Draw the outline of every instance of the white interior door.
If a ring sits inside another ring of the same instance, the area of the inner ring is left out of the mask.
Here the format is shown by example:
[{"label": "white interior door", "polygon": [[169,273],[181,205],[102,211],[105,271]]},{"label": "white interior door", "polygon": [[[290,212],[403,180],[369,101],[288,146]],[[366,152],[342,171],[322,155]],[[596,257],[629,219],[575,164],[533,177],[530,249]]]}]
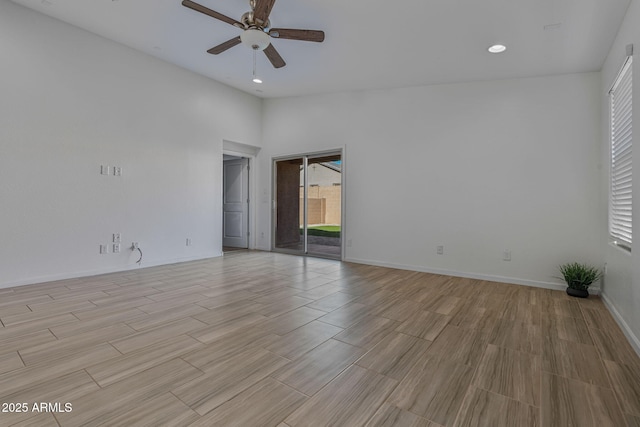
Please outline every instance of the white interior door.
[{"label": "white interior door", "polygon": [[248,248],[248,205],[249,201],[248,190],[248,159],[244,158],[235,160],[228,160],[223,162],[223,246],[242,248]]}]

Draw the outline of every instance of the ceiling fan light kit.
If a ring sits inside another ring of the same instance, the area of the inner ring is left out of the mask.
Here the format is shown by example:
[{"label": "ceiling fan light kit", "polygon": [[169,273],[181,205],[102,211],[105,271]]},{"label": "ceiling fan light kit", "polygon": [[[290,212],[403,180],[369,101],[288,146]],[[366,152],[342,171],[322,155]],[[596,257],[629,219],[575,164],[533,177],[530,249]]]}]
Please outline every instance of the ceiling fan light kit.
[{"label": "ceiling fan light kit", "polygon": [[255,50],[263,51],[270,43],[270,38],[268,34],[263,31],[258,29],[251,28],[244,31],[240,36],[241,42]]},{"label": "ceiling fan light kit", "polygon": [[[245,44],[255,51],[262,50],[275,68],[285,67],[286,63],[271,42],[271,38],[317,42],[324,42],[324,32],[319,30],[291,29],[282,28],[272,29],[269,19],[270,14],[276,0],[250,0],[249,4],[252,10],[243,14],[239,22],[234,19],[189,0],[183,0],[181,5],[214,18],[243,30],[241,35],[211,48],[206,52],[217,55],[239,44]],[[255,76],[255,65],[254,67],[254,78]]]}]

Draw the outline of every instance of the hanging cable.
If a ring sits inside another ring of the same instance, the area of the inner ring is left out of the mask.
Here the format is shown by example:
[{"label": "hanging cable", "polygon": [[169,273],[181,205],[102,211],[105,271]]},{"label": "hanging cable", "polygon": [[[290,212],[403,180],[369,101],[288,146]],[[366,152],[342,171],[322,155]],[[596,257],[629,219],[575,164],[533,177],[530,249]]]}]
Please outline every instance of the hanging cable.
[{"label": "hanging cable", "polygon": [[138,251],[140,255],[139,259],[135,262],[139,265],[141,265],[142,260],[143,256],[142,250],[140,248],[138,243],[137,242],[133,242],[131,248],[129,248],[133,251]]},{"label": "hanging cable", "polygon": [[138,247],[137,250],[139,251],[140,257],[136,263],[139,265],[141,265],[142,260],[143,256],[142,250]]}]

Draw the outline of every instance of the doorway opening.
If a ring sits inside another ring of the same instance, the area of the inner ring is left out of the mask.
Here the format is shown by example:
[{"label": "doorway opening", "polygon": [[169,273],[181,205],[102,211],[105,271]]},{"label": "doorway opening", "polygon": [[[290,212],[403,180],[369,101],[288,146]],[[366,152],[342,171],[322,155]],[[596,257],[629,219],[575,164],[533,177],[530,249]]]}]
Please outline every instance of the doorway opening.
[{"label": "doorway opening", "polygon": [[325,153],[304,155],[274,160],[274,187],[275,200],[273,249],[277,251],[338,259],[342,258],[343,212],[342,199],[343,167],[341,150]]},{"label": "doorway opening", "polygon": [[249,248],[249,173],[250,167],[248,158],[223,154],[223,225],[222,235],[223,243],[223,253]]}]

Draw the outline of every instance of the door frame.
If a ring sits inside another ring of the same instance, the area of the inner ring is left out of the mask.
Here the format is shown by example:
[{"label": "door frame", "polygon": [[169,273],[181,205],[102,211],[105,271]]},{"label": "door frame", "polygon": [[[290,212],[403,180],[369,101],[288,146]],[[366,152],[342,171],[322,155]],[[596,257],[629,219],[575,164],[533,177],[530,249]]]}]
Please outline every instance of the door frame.
[{"label": "door frame", "polygon": [[[271,215],[271,241],[270,243],[271,251],[296,255],[301,256],[308,256],[318,258],[323,258],[335,260],[336,258],[313,254],[306,253],[307,249],[307,243],[305,238],[305,253],[280,248],[276,248],[276,223],[277,219],[276,214],[276,190],[277,186],[276,179],[276,162],[284,160],[288,160],[300,158],[304,159],[305,171],[305,195],[304,202],[306,206],[307,201],[306,192],[308,188],[306,167],[308,158],[320,157],[325,155],[340,154],[341,160],[341,248],[340,261],[344,261],[347,238],[345,233],[346,227],[346,160],[346,146],[338,148],[292,155],[284,155],[271,157],[271,207],[270,211]],[[305,205],[304,214],[306,223],[307,209]]]},{"label": "door frame", "polygon": [[[223,147],[222,154],[240,157],[247,158],[249,171],[248,176],[249,195],[248,214],[249,221],[248,228],[249,235],[248,242],[248,250],[256,249],[257,245],[257,235],[256,231],[257,217],[257,205],[256,200],[257,194],[256,183],[257,181],[256,158],[261,147],[258,147],[226,140],[223,140]],[[222,166],[220,169],[220,175],[221,197],[225,189],[222,188],[223,174]],[[223,216],[223,202],[222,200],[220,208]],[[220,228],[222,231],[222,216],[221,216]],[[220,250],[222,254],[222,239]],[[221,155],[221,166],[223,161]]]}]

